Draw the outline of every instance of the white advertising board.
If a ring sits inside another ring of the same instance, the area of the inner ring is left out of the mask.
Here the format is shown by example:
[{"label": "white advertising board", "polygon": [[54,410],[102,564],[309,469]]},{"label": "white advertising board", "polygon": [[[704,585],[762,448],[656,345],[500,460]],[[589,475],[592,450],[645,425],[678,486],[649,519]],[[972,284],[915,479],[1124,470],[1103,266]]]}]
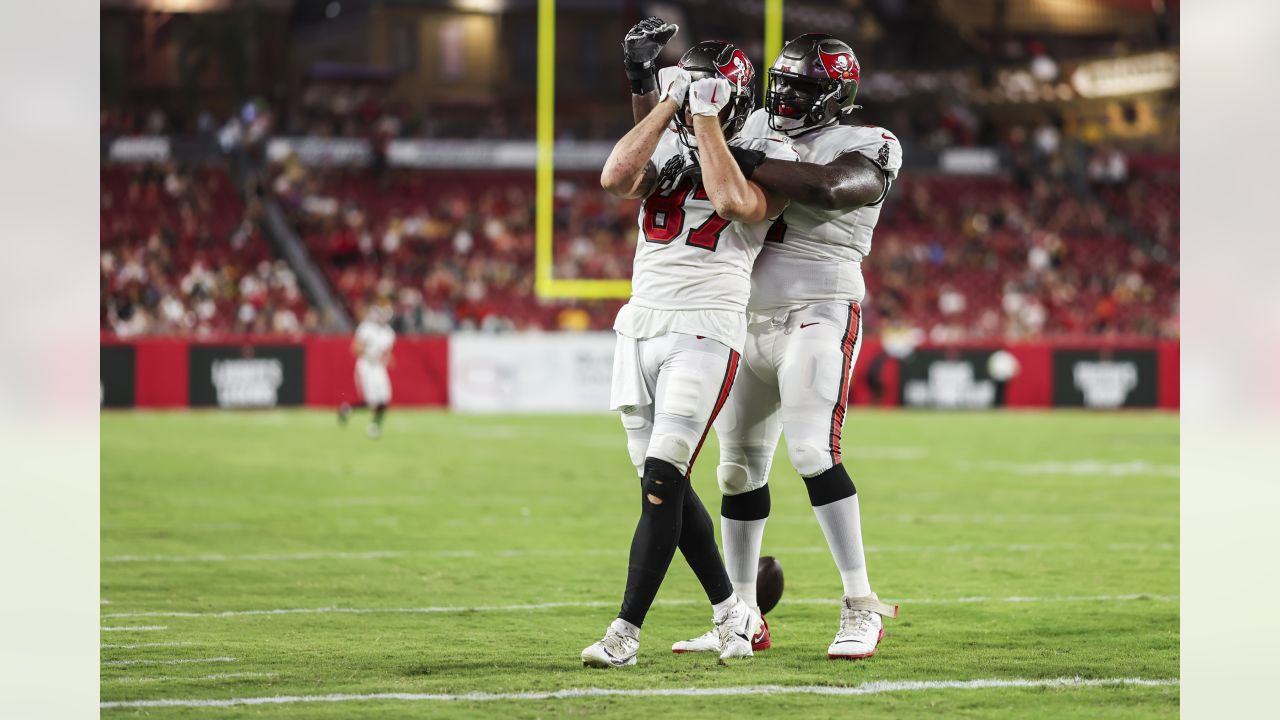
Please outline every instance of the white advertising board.
[{"label": "white advertising board", "polygon": [[449,344],[449,392],[451,409],[463,412],[608,412],[615,335],[611,332],[585,333],[526,333],[505,335],[453,334]]}]

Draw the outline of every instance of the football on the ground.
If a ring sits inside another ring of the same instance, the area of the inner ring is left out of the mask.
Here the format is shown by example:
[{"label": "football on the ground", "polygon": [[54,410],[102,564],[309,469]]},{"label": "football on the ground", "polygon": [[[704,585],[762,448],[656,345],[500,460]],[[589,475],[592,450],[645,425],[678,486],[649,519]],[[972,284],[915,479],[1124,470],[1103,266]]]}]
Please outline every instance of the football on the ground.
[{"label": "football on the ground", "polygon": [[784,588],[784,579],[782,567],[774,556],[762,556],[759,561],[757,583],[757,599],[761,613],[767,615],[778,603],[782,596]]}]

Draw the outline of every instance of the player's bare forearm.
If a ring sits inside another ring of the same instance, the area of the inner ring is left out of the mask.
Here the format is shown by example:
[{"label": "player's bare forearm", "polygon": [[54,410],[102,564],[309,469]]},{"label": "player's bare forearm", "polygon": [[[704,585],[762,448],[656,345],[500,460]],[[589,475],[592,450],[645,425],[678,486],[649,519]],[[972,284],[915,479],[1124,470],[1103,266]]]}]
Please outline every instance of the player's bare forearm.
[{"label": "player's bare forearm", "polygon": [[860,153],[850,152],[825,165],[802,162],[787,162],[776,160],[766,160],[758,166],[752,176],[752,181],[768,189],[783,195],[800,204],[827,210],[850,210],[875,203],[883,198],[888,181],[883,171],[871,160]]},{"label": "player's bare forearm", "polygon": [[678,107],[674,101],[668,100],[660,103],[638,124],[634,127],[616,144],[604,166],[601,177],[601,186],[612,195],[625,198],[637,198],[646,196],[652,183],[650,175],[646,170],[661,138]]},{"label": "player's bare forearm", "polygon": [[360,357],[363,353],[364,349],[363,344],[359,341],[354,341],[352,344],[351,349],[353,356]]},{"label": "player's bare forearm", "polygon": [[638,124],[651,113],[658,103],[659,93],[657,90],[642,94],[632,94],[631,99],[631,104],[633,115],[633,123]]},{"label": "player's bare forearm", "polygon": [[768,216],[768,199],[759,186],[746,179],[730,152],[719,124],[719,117],[714,115],[700,115],[693,118],[694,129],[699,142],[699,163],[701,168],[703,184],[718,215],[727,220],[735,221],[760,222]]}]

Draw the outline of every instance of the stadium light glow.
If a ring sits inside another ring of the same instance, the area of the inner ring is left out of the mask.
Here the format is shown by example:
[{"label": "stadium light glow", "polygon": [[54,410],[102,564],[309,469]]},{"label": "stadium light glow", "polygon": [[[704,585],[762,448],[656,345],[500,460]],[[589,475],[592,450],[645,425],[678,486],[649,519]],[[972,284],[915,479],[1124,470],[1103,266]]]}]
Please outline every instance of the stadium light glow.
[{"label": "stadium light glow", "polygon": [[496,14],[506,11],[506,4],[505,0],[454,0],[453,4],[456,9],[463,11]]}]

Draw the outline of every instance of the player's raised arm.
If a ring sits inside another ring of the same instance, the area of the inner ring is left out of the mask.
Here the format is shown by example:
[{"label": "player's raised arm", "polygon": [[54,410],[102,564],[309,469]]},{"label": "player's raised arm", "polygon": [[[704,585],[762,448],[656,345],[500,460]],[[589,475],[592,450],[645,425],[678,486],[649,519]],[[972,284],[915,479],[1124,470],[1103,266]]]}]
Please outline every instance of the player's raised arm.
[{"label": "player's raised arm", "polygon": [[635,24],[628,32],[623,41],[624,68],[631,86],[633,118],[634,123],[639,124],[656,106],[660,98],[658,90],[660,83],[657,78],[656,60],[668,41],[678,32],[679,26],[665,21],[657,17],[649,17]]},{"label": "player's raised arm", "polygon": [[730,151],[721,127],[719,114],[728,102],[733,88],[725,78],[704,78],[693,83],[689,90],[689,107],[699,146],[699,158],[703,184],[718,215],[727,221],[760,222],[776,216],[785,209],[786,199],[776,193],[770,193],[744,176]]},{"label": "player's raised arm", "polygon": [[662,89],[662,99],[654,109],[616,144],[605,164],[601,177],[601,186],[612,195],[625,198],[647,197],[658,174],[650,161],[663,133],[683,102],[689,82],[688,74],[676,69],[669,74],[664,70],[666,84]]}]

